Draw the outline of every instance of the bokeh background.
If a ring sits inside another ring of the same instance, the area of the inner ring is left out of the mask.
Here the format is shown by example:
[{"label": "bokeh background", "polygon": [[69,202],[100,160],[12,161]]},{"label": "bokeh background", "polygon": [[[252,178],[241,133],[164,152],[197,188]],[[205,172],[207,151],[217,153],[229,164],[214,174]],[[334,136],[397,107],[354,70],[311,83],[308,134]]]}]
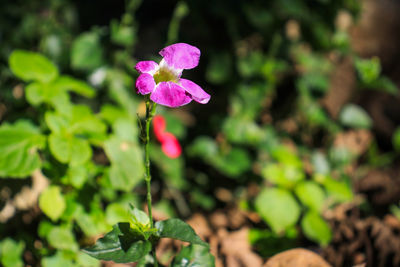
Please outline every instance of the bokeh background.
[{"label": "bokeh background", "polygon": [[[168,44],[186,42],[199,48],[202,52],[199,67],[183,72],[183,77],[193,80],[212,96],[207,106],[195,103],[176,109],[158,107],[157,112],[167,120],[167,130],[176,136],[182,147],[182,154],[174,159],[165,156],[153,135],[151,149],[153,180],[152,184],[156,220],[174,216],[187,220],[210,245],[218,266],[267,266],[269,257],[292,248],[305,248],[315,252],[332,266],[400,266],[400,190],[399,167],[400,135],[399,60],[400,4],[394,0],[238,0],[188,1],[131,0],[99,1],[79,0],[2,0],[0,14],[0,261],[3,266],[113,266],[112,262],[99,262],[82,253],[80,248],[90,245],[118,222],[128,220],[126,211],[129,203],[145,209],[142,158],[139,120],[145,115],[143,97],[136,95],[134,85],[137,74],[133,67],[140,60],[160,60],[159,51]],[[181,244],[165,241],[157,248],[160,263],[168,265]],[[296,251],[288,260],[297,258],[303,251]]]}]

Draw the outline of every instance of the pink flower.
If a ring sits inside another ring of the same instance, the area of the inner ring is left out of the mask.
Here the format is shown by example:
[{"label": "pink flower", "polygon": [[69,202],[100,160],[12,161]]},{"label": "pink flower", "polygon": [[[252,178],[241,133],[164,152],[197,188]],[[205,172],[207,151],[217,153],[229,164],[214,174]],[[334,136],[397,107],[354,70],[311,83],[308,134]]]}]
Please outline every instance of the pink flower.
[{"label": "pink flower", "polygon": [[161,144],[161,148],[164,153],[169,157],[172,158],[176,158],[180,156],[182,152],[182,150],[178,140],[177,139],[174,135],[170,133],[165,131],[166,129],[166,123],[165,119],[161,116],[160,115],[156,115],[153,119],[153,121],[154,133],[157,139]]},{"label": "pink flower", "polygon": [[202,104],[206,104],[210,99],[210,95],[205,92],[200,86],[189,80],[181,78],[183,69],[190,69],[194,68],[198,65],[200,56],[200,49],[185,43],[178,43],[165,47],[159,53],[163,58],[159,64],[153,61],[141,61],[136,64],[135,68],[140,74],[136,82],[137,92],[143,95],[150,94],[150,98],[153,102],[170,107],[177,107],[185,105],[189,103],[193,100]]}]

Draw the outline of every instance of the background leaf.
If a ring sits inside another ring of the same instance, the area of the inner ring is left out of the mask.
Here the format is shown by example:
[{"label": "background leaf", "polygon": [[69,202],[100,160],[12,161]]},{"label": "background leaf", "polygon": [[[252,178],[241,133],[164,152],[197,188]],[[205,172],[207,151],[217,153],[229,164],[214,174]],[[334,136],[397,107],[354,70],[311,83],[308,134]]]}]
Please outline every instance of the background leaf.
[{"label": "background leaf", "polygon": [[198,266],[207,267],[215,267],[215,261],[214,256],[210,253],[208,248],[203,246],[197,245],[190,245],[182,248],[178,255],[177,254],[170,266],[173,267],[194,267]]},{"label": "background leaf", "polygon": [[39,206],[42,211],[49,217],[54,221],[56,221],[63,213],[66,207],[65,199],[61,193],[61,188],[57,186],[53,185],[44,190],[41,194],[39,200]]},{"label": "background leaf", "polygon": [[25,246],[25,244],[21,241],[17,242],[10,238],[6,238],[1,241],[0,246],[0,260],[1,264],[5,267],[20,267],[24,266],[24,263],[22,259],[22,254],[24,250]]},{"label": "background leaf", "polygon": [[345,105],[340,113],[339,118],[340,121],[343,125],[356,128],[370,128],[372,125],[372,121],[369,115],[360,107],[356,105],[350,104],[346,104],[348,105]]},{"label": "background leaf", "polygon": [[30,123],[26,121],[20,120],[15,123],[14,125],[4,124],[0,126],[0,177],[10,177],[21,178],[29,175],[41,166],[41,161],[37,149],[44,148],[45,142],[45,137],[41,135],[38,129]]},{"label": "background leaf", "polygon": [[305,181],[300,183],[296,186],[295,191],[296,194],[299,199],[303,204],[311,209],[320,212],[324,204],[324,202],[326,198],[325,194],[322,188],[316,183],[312,181]]},{"label": "background leaf", "polygon": [[310,211],[306,213],[301,222],[301,224],[304,234],[311,240],[313,240],[319,243],[324,246],[328,244],[332,238],[332,232],[328,224],[327,223],[317,212],[313,211]]},{"label": "background leaf", "polygon": [[55,79],[58,75],[58,70],[56,66],[45,57],[41,54],[27,51],[19,50],[15,50],[10,56],[9,60],[9,64],[11,69],[15,75],[25,81],[39,81],[45,83],[47,83]]},{"label": "background leaf", "polygon": [[284,231],[295,224],[299,218],[300,212],[300,208],[298,204],[290,192],[286,190],[278,188],[267,188],[262,191],[257,197],[255,201],[256,209],[263,219],[265,220],[275,233],[280,233]]}]

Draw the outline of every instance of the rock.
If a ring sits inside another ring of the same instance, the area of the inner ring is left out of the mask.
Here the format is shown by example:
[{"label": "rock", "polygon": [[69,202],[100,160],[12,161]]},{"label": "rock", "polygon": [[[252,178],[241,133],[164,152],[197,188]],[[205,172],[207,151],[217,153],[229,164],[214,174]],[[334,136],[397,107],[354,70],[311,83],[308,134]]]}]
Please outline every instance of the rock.
[{"label": "rock", "polygon": [[275,255],[268,260],[264,266],[265,267],[331,267],[331,265],[325,261],[322,257],[315,253],[311,251],[301,248],[297,248],[286,251],[280,253]]}]

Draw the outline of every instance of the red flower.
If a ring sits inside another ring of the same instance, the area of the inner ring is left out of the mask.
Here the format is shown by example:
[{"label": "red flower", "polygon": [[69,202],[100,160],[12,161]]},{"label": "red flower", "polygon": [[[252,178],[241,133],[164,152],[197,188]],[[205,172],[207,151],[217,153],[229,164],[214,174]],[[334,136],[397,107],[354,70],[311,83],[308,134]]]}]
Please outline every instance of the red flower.
[{"label": "red flower", "polygon": [[173,134],[165,131],[166,129],[166,122],[164,118],[160,115],[156,115],[153,119],[154,135],[155,133],[156,138],[161,144],[161,148],[165,155],[171,158],[176,158],[180,156],[182,152],[182,150],[178,140],[177,139]]}]

